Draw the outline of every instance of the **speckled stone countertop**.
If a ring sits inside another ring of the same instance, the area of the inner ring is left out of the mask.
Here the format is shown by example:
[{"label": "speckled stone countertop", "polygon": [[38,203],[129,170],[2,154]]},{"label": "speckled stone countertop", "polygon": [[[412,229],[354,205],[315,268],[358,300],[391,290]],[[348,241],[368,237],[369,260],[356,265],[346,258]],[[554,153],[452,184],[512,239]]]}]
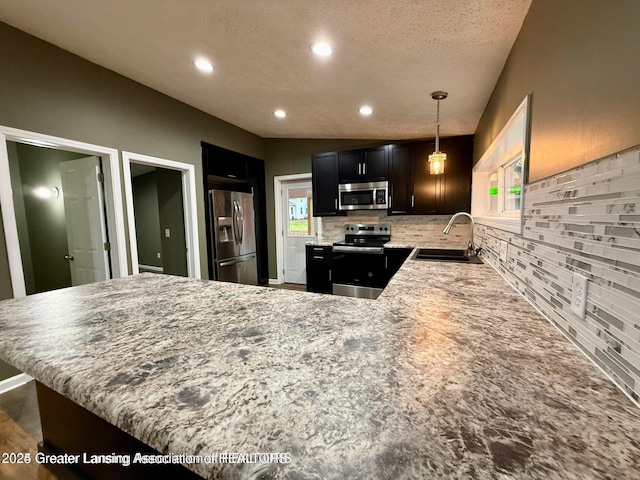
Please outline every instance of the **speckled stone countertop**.
[{"label": "speckled stone countertop", "polygon": [[0,302],[0,357],[62,394],[162,452],[197,454],[220,452],[290,452],[290,464],[192,464],[187,466],[204,477],[234,479],[566,479],[637,478],[640,470],[640,410],[488,266],[407,260],[377,301],[147,274]]}]

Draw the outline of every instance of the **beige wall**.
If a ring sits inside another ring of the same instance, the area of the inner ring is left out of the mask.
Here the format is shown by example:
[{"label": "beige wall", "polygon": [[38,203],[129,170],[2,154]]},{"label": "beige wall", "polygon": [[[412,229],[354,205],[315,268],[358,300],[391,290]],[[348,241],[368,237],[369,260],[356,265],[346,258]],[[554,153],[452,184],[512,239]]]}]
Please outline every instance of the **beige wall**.
[{"label": "beige wall", "polygon": [[[197,178],[202,179],[200,141],[204,141],[259,158],[264,159],[264,140],[257,136],[92,63],[0,22],[0,45],[10,45],[0,57],[0,125],[47,134],[138,153],[194,164]],[[9,272],[6,261],[6,249],[3,231],[0,235],[0,298],[11,297]],[[206,272],[206,244],[203,205],[200,201],[197,205],[201,251],[201,269]],[[197,199],[203,198],[203,185],[201,180],[196,180]]]},{"label": "beige wall", "polygon": [[479,159],[527,93],[532,93],[532,130],[530,160],[530,182],[621,150],[640,144],[640,96],[637,89],[640,83],[640,30],[637,23],[640,18],[640,3],[636,0],[617,0],[613,2],[601,0],[533,0],[531,7],[494,91],[476,131],[474,159]]}]

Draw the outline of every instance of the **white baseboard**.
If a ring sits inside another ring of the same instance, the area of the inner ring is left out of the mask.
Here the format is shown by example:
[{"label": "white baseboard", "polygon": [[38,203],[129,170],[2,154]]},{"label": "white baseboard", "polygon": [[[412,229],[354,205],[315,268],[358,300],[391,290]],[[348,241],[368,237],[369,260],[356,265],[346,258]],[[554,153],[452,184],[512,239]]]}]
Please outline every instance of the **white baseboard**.
[{"label": "white baseboard", "polygon": [[164,272],[163,267],[152,266],[148,265],[139,264],[138,267],[140,271],[148,271],[153,272],[162,273]]},{"label": "white baseboard", "polygon": [[22,373],[1,381],[0,382],[0,395],[10,391],[23,385],[34,379],[26,374]]},{"label": "white baseboard", "polygon": [[268,285],[278,285],[284,283],[282,282],[281,282],[277,279],[272,279],[270,278],[268,283],[270,284]]}]

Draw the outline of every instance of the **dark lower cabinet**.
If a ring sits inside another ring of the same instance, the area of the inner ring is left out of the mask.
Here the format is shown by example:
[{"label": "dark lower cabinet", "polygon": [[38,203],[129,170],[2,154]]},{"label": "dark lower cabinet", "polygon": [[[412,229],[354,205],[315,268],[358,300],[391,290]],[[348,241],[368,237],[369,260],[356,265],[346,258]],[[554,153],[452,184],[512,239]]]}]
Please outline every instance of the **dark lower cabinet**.
[{"label": "dark lower cabinet", "polygon": [[322,246],[306,245],[306,259],[307,289],[308,292],[324,293],[332,294],[332,246]]}]

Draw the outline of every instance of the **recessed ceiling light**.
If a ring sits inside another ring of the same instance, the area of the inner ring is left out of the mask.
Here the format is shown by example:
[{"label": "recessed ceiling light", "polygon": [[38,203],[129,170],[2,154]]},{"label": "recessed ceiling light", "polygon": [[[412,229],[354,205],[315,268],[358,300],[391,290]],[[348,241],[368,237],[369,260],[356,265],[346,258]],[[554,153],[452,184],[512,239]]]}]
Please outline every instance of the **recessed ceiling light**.
[{"label": "recessed ceiling light", "polygon": [[205,59],[196,59],[194,62],[195,66],[200,70],[206,73],[210,73],[213,72],[214,68],[212,64],[212,63]]},{"label": "recessed ceiling light", "polygon": [[373,109],[369,106],[363,106],[359,109],[359,113],[364,116],[368,116],[372,114],[373,113]]},{"label": "recessed ceiling light", "polygon": [[311,49],[314,54],[321,56],[328,56],[332,55],[333,51],[332,47],[329,44],[325,43],[317,43],[311,45]]},{"label": "recessed ceiling light", "polygon": [[283,110],[276,110],[274,113],[275,116],[279,118],[285,118],[286,116],[286,112]]}]

